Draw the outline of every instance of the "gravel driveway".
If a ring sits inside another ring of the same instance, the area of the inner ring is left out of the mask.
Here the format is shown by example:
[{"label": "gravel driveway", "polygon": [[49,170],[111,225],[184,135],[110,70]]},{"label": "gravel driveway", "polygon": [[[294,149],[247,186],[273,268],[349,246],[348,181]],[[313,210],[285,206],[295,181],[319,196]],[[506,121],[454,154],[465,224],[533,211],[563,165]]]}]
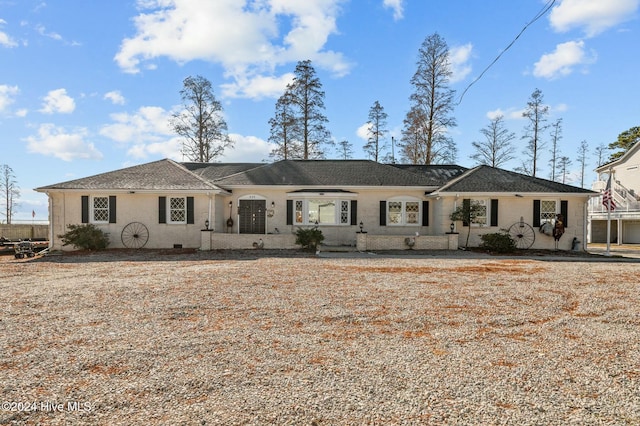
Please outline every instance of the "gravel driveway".
[{"label": "gravel driveway", "polygon": [[201,253],[182,254],[117,252],[104,254],[52,256],[28,261],[1,258],[0,327],[0,424],[297,425],[429,424],[500,425],[640,425],[640,265],[635,263],[535,258],[412,257],[324,258],[299,254],[232,255]]}]

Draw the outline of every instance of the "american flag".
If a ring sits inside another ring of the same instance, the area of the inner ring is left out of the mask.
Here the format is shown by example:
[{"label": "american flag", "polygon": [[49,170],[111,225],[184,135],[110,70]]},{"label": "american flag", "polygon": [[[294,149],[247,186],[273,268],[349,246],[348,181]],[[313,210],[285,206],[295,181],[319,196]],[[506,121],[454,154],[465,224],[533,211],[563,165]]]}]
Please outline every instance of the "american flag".
[{"label": "american flag", "polygon": [[608,211],[614,211],[616,207],[613,197],[611,185],[611,175],[609,175],[609,176],[605,190],[603,193],[603,197],[602,201],[603,205],[607,208]]}]

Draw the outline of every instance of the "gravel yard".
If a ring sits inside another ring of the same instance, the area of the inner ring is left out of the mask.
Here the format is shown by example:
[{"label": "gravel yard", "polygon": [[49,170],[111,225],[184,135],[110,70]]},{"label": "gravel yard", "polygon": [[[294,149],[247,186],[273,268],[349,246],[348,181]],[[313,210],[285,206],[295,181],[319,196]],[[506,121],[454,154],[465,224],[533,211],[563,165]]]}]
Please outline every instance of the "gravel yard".
[{"label": "gravel yard", "polygon": [[53,256],[21,261],[9,256],[0,257],[0,382],[2,406],[0,424],[297,425],[429,424],[494,425],[640,425],[640,264],[567,258],[563,260],[467,256],[323,258],[296,253],[144,253],[115,253]]}]

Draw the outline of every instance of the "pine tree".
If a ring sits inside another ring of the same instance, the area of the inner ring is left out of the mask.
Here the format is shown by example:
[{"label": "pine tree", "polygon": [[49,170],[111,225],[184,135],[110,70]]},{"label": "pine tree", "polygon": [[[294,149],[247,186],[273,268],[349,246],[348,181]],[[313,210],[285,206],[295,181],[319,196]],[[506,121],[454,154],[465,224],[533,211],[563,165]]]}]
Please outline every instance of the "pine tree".
[{"label": "pine tree", "polygon": [[387,128],[387,115],[377,99],[369,111],[367,126],[368,139],[363,148],[375,162],[379,162],[382,157],[382,151],[386,148],[385,137],[388,131]]},{"label": "pine tree", "polygon": [[544,131],[548,126],[544,124],[546,121],[546,117],[549,113],[549,107],[544,104],[542,92],[537,88],[530,97],[525,110],[522,115],[528,122],[523,139],[527,140],[527,148],[523,153],[529,160],[529,165],[523,164],[521,170],[528,172],[531,176],[535,177],[539,167],[539,161],[540,153],[544,146],[542,138]]},{"label": "pine tree", "polygon": [[414,91],[410,97],[411,106],[404,121],[404,128],[402,132],[401,149],[404,159],[414,164],[431,164],[455,161],[457,150],[448,130],[456,126],[456,120],[452,115],[454,107],[454,91],[449,88],[449,81],[452,74],[448,47],[444,39],[435,32],[423,41],[418,53],[417,69],[411,80]]},{"label": "pine tree", "polygon": [[476,152],[470,156],[478,164],[488,165],[492,167],[500,167],[505,163],[513,159],[513,155],[514,149],[511,142],[516,138],[515,133],[511,132],[505,127],[503,115],[499,115],[489,121],[491,122],[485,128],[480,130],[485,139],[482,141],[475,141],[471,143]]},{"label": "pine tree", "polygon": [[222,155],[225,149],[233,147],[233,143],[227,133],[227,124],[223,117],[223,108],[219,101],[215,98],[210,81],[200,75],[195,77],[187,77],[183,82],[183,88],[180,93],[183,104],[183,110],[173,114],[170,123],[172,128],[183,140],[183,153],[189,161],[209,162]]}]

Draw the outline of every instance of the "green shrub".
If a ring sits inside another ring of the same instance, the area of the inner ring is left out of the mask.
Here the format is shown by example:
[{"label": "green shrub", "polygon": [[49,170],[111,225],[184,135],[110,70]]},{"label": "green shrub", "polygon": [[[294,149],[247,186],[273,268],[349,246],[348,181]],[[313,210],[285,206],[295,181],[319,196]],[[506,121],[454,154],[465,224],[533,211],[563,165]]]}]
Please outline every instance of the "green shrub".
[{"label": "green shrub", "polygon": [[516,250],[516,245],[515,241],[511,238],[509,234],[505,232],[494,233],[484,234],[480,236],[481,240],[482,240],[481,247],[488,250],[499,253],[508,253],[512,252]]},{"label": "green shrub", "polygon": [[324,241],[324,236],[321,231],[316,227],[312,228],[299,228],[296,232],[296,239],[295,243],[301,245],[303,249],[307,249],[311,251],[315,251],[320,244]]},{"label": "green shrub", "polygon": [[72,245],[79,249],[94,250],[105,250],[109,243],[108,236],[101,230],[92,224],[80,225],[72,225],[74,224],[68,226],[68,231],[62,235],[58,235],[62,240],[64,246],[68,245]]}]

